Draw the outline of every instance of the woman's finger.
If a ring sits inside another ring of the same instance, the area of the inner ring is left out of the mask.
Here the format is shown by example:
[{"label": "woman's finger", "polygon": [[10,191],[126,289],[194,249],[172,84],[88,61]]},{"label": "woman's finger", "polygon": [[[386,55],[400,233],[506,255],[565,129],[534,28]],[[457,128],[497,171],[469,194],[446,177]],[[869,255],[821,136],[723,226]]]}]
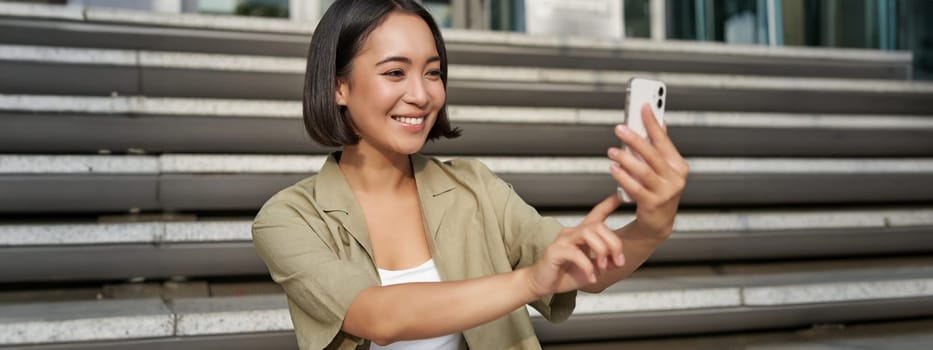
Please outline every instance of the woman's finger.
[{"label": "woman's finger", "polygon": [[621,205],[621,201],[617,195],[613,194],[608,197],[593,207],[583,220],[582,223],[603,223],[608,217],[613,212]]},{"label": "woman's finger", "polygon": [[601,270],[606,269],[608,264],[608,258],[611,253],[609,245],[597,231],[590,229],[583,229],[580,233],[585,243],[585,248],[590,254],[589,259],[596,261],[597,267]]},{"label": "woman's finger", "polygon": [[[633,152],[641,156],[645,163],[657,173],[664,176],[671,172],[670,166],[665,158],[664,159],[657,149],[646,140],[624,125],[618,125],[614,130],[617,137]],[[619,161],[619,159],[610,155],[613,160]]]},{"label": "woman's finger", "polygon": [[[659,124],[657,120],[654,116],[649,104],[642,105],[642,116],[645,127],[651,142],[655,147],[661,156],[669,161],[683,158],[674,144],[667,131],[667,126],[663,123]],[[675,166],[675,164],[670,165]]]},{"label": "woman's finger", "polygon": [[644,162],[640,160],[630,153],[613,147],[608,152],[610,158],[616,161],[622,168],[636,179],[645,187],[649,189],[656,189],[660,184],[661,178],[658,173]]},{"label": "woman's finger", "polygon": [[610,166],[610,174],[616,181],[635,202],[642,202],[649,194],[648,190],[625,170],[621,168],[618,164],[614,163]]},{"label": "woman's finger", "polygon": [[666,139],[669,140],[669,138],[661,124],[658,121],[649,104],[646,103],[641,106],[641,113],[642,121],[647,133],[647,135],[651,143],[657,145],[659,141]]},{"label": "woman's finger", "polygon": [[608,249],[608,258],[611,259],[616,266],[620,266],[624,263],[623,248],[623,243],[620,236],[603,224],[596,226],[596,232],[602,239]]},{"label": "woman's finger", "polygon": [[592,283],[596,283],[596,273],[594,264],[579,247],[571,246],[573,248],[564,248],[559,254],[563,255],[563,260],[573,265],[572,267],[582,272],[585,279]]}]

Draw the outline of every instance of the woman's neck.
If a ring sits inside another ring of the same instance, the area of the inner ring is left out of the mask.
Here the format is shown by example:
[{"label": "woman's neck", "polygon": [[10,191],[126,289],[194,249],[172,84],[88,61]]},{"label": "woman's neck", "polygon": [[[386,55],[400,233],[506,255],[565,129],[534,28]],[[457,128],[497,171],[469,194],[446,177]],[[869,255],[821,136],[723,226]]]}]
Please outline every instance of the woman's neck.
[{"label": "woman's neck", "polygon": [[373,194],[397,191],[413,183],[414,179],[409,155],[381,151],[361,142],[361,144],[344,146],[338,164],[353,191],[360,191]]}]

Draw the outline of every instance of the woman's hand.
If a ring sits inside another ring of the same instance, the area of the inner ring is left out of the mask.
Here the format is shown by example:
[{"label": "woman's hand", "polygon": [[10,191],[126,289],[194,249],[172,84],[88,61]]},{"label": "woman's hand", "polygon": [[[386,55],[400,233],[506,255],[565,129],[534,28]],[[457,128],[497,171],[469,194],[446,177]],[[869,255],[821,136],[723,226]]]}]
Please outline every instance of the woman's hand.
[{"label": "woman's hand", "polygon": [[[688,165],[668,136],[666,126],[659,125],[649,105],[645,104],[640,111],[650,142],[621,124],[615,128],[615,134],[633,152],[628,152],[614,147],[609,149],[608,156],[615,162],[610,168],[611,175],[626,192],[637,204],[635,224],[641,229],[636,231],[646,233],[663,241],[670,235],[682,193],[684,189],[689,169]],[[638,154],[644,161],[638,159],[633,153]]]},{"label": "woman's hand", "polygon": [[605,225],[606,218],[622,203],[614,194],[595,206],[578,226],[564,228],[542,256],[529,268],[528,279],[529,290],[538,298],[547,295],[575,290],[594,284],[608,270],[625,265],[622,241],[619,236]]},{"label": "woman's hand", "polygon": [[[609,149],[609,156],[614,162],[610,168],[612,176],[637,204],[635,221],[615,233],[605,225],[606,219],[621,203],[615,193],[594,207],[579,226],[563,229],[558,237],[548,248],[542,257],[528,269],[527,277],[530,291],[537,297],[579,289],[598,291],[626,276],[643,263],[658,244],[670,235],[682,192],[686,182],[689,167],[666,133],[666,127],[659,125],[647,103],[642,108],[641,112],[650,142],[623,126],[615,127],[615,133],[633,152],[628,152],[614,147]],[[632,245],[623,247],[623,237]],[[633,260],[626,266],[626,254]]]}]

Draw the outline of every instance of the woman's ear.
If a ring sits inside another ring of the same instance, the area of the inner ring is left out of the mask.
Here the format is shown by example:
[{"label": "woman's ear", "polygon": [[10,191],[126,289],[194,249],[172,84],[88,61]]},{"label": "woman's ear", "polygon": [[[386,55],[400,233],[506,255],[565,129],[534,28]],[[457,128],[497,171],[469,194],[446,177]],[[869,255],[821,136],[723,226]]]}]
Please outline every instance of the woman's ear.
[{"label": "woman's ear", "polygon": [[344,107],[347,105],[347,100],[349,93],[349,86],[347,80],[339,76],[335,81],[335,100],[338,105]]}]

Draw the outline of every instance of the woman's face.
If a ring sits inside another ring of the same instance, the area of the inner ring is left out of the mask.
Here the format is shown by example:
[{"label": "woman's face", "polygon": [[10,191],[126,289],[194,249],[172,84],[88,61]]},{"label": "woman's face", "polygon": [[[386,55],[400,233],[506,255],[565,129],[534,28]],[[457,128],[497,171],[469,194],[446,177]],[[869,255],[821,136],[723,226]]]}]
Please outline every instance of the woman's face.
[{"label": "woman's face", "polygon": [[338,78],[336,102],[347,108],[349,115],[361,139],[360,146],[370,146],[383,152],[387,151],[406,155],[418,152],[422,147],[445,101],[445,91],[440,72],[440,60],[431,31],[425,22],[418,16],[393,11],[372,31],[351,63],[349,78]]}]

